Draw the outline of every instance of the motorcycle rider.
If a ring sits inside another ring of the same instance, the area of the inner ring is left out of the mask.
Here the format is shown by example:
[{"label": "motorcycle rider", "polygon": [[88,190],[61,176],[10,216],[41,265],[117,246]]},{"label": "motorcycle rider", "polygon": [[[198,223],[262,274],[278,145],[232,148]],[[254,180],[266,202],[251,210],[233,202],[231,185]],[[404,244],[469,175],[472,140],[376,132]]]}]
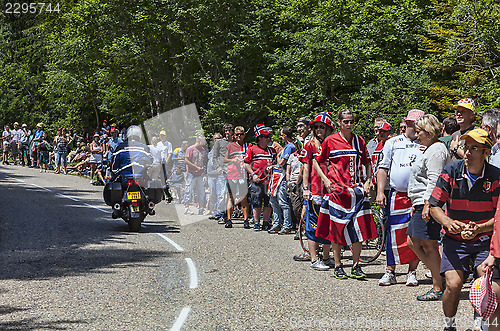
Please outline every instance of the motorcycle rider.
[{"label": "motorcycle rider", "polygon": [[145,144],[141,142],[142,137],[142,130],[137,126],[130,126],[126,133],[127,140],[119,144],[113,154],[111,161],[111,170],[113,174],[113,179],[120,174],[123,183],[127,178],[140,177],[146,178],[146,171],[145,166],[151,165],[153,162],[153,158],[150,153],[149,147]]}]

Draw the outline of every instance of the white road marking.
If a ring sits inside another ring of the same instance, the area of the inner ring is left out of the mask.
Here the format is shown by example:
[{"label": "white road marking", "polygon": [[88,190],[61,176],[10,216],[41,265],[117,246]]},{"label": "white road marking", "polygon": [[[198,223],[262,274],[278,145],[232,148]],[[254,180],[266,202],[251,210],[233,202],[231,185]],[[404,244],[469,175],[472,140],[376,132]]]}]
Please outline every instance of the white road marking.
[{"label": "white road marking", "polygon": [[176,331],[180,330],[188,316],[188,315],[191,310],[191,308],[190,307],[186,307],[184,308],[183,308],[179,316],[174,324],[171,329],[171,331]]},{"label": "white road marking", "polygon": [[35,184],[31,184],[31,185],[41,189],[45,190],[49,192],[51,192],[51,190],[47,188],[40,186],[39,186]]},{"label": "white road marking", "polygon": [[58,195],[65,198],[69,199],[76,202],[79,202],[79,200],[71,197],[69,196],[63,195],[65,194],[57,193],[57,195]]},{"label": "white road marking", "polygon": [[82,203],[87,206],[98,210],[105,213],[108,213],[108,211],[95,206],[91,205],[87,203]]},{"label": "white road marking", "polygon": [[5,177],[8,179],[9,179],[24,183],[26,181],[22,180],[8,176]]},{"label": "white road marking", "polygon": [[168,242],[173,246],[179,251],[183,252],[184,250],[184,249],[172,240],[164,235],[160,233],[155,233],[159,236]]},{"label": "white road marking", "polygon": [[190,288],[193,289],[197,288],[198,286],[198,278],[196,268],[194,263],[191,258],[185,258],[186,261],[188,265],[190,272]]}]

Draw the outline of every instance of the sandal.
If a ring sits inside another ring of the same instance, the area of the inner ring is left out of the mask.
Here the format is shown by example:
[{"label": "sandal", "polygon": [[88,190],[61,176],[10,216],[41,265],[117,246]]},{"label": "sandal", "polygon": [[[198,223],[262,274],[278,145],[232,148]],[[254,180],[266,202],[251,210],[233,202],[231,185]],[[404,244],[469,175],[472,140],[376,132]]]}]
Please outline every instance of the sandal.
[{"label": "sandal", "polygon": [[431,288],[428,292],[422,295],[417,296],[417,300],[420,301],[435,301],[440,299],[443,293],[443,291],[440,291],[438,292]]}]

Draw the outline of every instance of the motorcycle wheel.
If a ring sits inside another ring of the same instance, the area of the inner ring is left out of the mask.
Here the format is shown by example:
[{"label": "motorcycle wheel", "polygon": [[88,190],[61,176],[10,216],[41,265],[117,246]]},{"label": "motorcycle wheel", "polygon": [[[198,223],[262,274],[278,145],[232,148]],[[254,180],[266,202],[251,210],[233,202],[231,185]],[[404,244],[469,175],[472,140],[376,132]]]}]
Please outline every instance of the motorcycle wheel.
[{"label": "motorcycle wheel", "polygon": [[132,218],[128,220],[129,229],[130,231],[135,232],[139,232],[141,227],[141,222],[142,222],[141,218]]}]

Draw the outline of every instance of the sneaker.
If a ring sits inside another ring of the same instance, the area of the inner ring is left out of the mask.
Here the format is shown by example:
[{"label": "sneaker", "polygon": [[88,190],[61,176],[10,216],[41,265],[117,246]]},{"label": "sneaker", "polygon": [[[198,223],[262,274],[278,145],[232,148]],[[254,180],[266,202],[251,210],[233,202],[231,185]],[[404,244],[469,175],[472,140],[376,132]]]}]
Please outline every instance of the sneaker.
[{"label": "sneaker", "polygon": [[260,222],[256,222],[254,225],[253,229],[255,230],[253,231],[261,231],[261,229]]},{"label": "sneaker", "polygon": [[362,270],[360,265],[358,264],[352,268],[351,271],[350,277],[352,278],[359,279],[366,278],[367,276]]},{"label": "sneaker", "polygon": [[262,230],[265,231],[269,230],[271,227],[269,222],[268,221],[264,221],[262,225]]},{"label": "sneaker", "polygon": [[293,259],[296,261],[310,261],[311,259],[310,253],[306,252],[304,252],[301,254],[293,256]]},{"label": "sneaker", "polygon": [[456,331],[456,327],[446,327],[445,326],[444,331]]},{"label": "sneaker", "polygon": [[268,233],[271,234],[276,234],[281,230],[281,226],[277,225],[276,226],[272,226],[271,229],[268,230]]},{"label": "sneaker", "polygon": [[247,218],[245,221],[244,219],[243,225],[244,229],[249,229],[251,228],[249,222],[249,221]]},{"label": "sneaker", "polygon": [[232,228],[233,226],[231,220],[228,219],[225,224],[225,228]]},{"label": "sneaker", "polygon": [[344,270],[342,265],[340,265],[334,268],[333,277],[339,279],[347,279],[348,277]]},{"label": "sneaker", "polygon": [[410,271],[407,275],[406,287],[407,286],[418,286],[418,281],[416,277],[416,271],[414,270],[415,271]]},{"label": "sneaker", "polygon": [[326,259],[328,260],[323,260],[323,263],[329,267],[329,268],[333,268],[335,267],[335,263],[333,259],[331,258]]},{"label": "sneaker", "polygon": [[184,214],[189,215],[194,215],[194,212],[190,211],[188,207],[186,207],[184,213]]},{"label": "sneaker", "polygon": [[283,235],[290,234],[294,231],[292,229],[288,228],[282,228],[284,229],[280,229],[282,230],[278,232],[278,235]]},{"label": "sneaker", "polygon": [[321,259],[319,259],[314,262],[311,262],[310,267],[311,269],[321,271],[326,271],[330,269],[327,265],[325,265]]},{"label": "sneaker", "polygon": [[218,220],[218,224],[225,224],[226,223],[226,219],[224,217],[220,217]]},{"label": "sneaker", "polygon": [[432,279],[432,274],[430,270],[429,270],[425,273],[425,277],[428,278]]},{"label": "sneaker", "polygon": [[382,277],[379,281],[379,286],[387,286],[392,285],[397,283],[395,273],[389,270],[386,270],[385,274]]}]

